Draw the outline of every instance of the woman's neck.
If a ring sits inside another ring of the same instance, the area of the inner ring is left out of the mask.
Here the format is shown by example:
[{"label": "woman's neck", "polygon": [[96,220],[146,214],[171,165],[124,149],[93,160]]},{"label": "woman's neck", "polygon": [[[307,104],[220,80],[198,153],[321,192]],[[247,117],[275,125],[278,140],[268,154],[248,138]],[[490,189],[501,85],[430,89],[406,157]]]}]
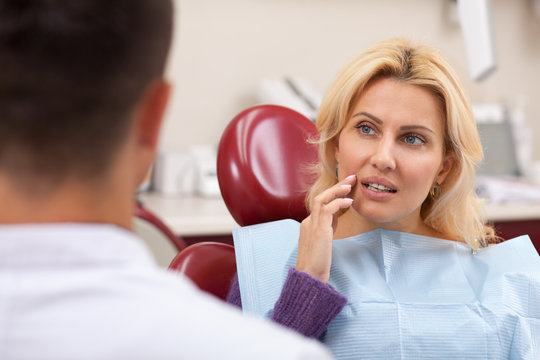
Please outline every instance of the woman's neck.
[{"label": "woman's neck", "polygon": [[353,208],[350,208],[340,216],[339,216],[336,230],[334,234],[334,239],[340,239],[349,237],[381,228],[388,230],[403,232],[426,236],[446,239],[450,240],[449,237],[430,227],[424,223],[419,214],[414,214],[408,217],[394,221],[384,222],[377,222],[367,218],[357,213]]}]

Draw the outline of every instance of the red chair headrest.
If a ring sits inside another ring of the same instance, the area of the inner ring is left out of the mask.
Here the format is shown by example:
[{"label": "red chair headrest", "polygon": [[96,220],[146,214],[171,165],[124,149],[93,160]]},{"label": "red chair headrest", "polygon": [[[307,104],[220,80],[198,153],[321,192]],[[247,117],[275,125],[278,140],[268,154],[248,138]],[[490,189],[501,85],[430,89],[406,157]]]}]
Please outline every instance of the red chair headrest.
[{"label": "red chair headrest", "polygon": [[217,164],[217,175],[222,196],[233,218],[242,226],[289,218],[301,221],[308,215],[304,202],[307,191],[316,178],[309,167],[317,161],[317,146],[309,141],[318,139],[318,134],[314,123],[296,111],[278,105],[259,105],[244,110],[231,121],[223,133],[218,149]]}]

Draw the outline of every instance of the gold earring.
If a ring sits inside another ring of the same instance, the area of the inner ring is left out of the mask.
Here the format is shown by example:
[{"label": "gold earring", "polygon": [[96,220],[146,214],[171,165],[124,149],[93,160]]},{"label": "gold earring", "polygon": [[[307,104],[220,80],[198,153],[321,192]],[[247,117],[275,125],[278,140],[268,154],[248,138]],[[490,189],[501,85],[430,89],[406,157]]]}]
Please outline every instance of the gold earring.
[{"label": "gold earring", "polygon": [[433,200],[437,200],[440,196],[441,192],[441,187],[439,183],[436,183],[430,190],[430,194]]}]

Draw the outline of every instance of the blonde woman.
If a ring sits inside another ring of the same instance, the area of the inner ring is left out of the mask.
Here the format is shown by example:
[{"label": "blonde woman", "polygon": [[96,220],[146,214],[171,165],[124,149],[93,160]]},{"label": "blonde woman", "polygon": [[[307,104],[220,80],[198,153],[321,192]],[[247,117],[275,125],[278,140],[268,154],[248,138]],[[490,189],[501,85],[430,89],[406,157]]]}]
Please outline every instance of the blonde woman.
[{"label": "blonde woman", "polygon": [[[311,189],[307,201],[311,213],[300,225],[287,222],[272,223],[235,231],[240,284],[233,284],[228,300],[246,311],[269,315],[273,320],[311,337],[317,337],[330,346],[337,358],[417,358],[438,356],[464,358],[507,358],[511,356],[536,358],[539,352],[539,312],[507,303],[509,298],[529,302],[540,298],[540,260],[527,236],[487,248],[489,244],[498,242],[493,229],[486,224],[482,204],[474,192],[475,166],[482,160],[482,149],[470,105],[455,74],[444,58],[434,48],[415,44],[405,39],[392,39],[374,44],[352,61],[340,72],[328,90],[320,108],[316,123],[320,134],[318,179]],[[262,248],[277,267],[274,273],[255,265],[261,256],[257,251]],[[535,291],[515,290],[524,283]],[[268,242],[275,242],[274,249],[268,250]]]}]

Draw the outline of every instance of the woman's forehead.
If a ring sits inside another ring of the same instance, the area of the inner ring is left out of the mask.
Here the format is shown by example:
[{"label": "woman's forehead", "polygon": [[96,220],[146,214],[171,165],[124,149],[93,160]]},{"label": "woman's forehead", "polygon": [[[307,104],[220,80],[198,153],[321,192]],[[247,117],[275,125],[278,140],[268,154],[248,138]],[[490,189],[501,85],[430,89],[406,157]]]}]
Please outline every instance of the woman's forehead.
[{"label": "woman's forehead", "polygon": [[359,95],[349,111],[348,121],[361,114],[368,114],[382,124],[393,123],[398,123],[402,125],[416,125],[420,124],[426,126],[430,125],[440,131],[443,130],[444,113],[442,110],[442,104],[439,97],[427,88],[421,86],[409,84],[402,81],[390,78],[382,78],[369,83]]}]

